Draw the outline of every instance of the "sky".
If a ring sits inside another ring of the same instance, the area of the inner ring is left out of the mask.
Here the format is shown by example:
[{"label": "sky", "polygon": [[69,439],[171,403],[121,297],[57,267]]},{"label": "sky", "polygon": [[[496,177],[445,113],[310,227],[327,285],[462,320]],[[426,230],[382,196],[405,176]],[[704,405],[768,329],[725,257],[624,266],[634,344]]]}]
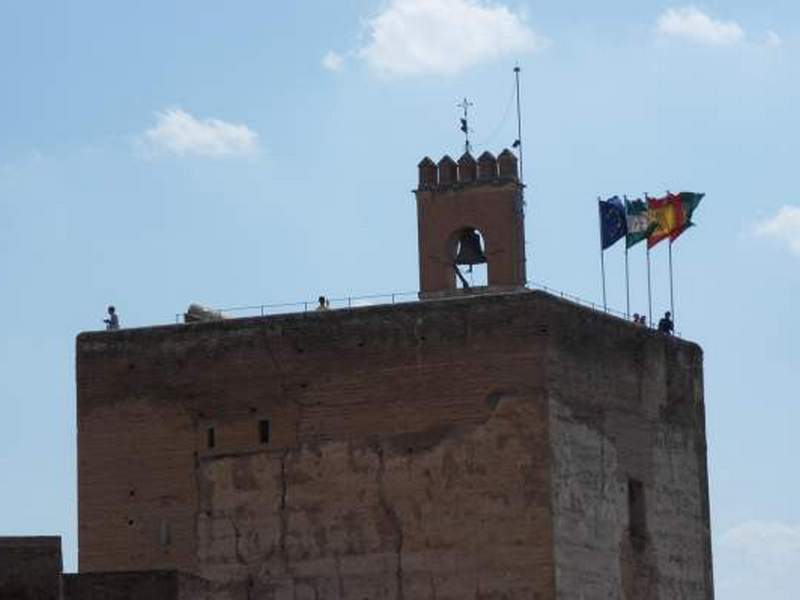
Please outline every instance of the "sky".
[{"label": "sky", "polygon": [[[415,188],[418,160],[462,153],[458,101],[470,98],[473,151],[498,153],[516,139],[512,68],[520,64],[529,279],[597,303],[601,298],[596,197],[690,190],[707,194],[694,217],[696,225],[673,246],[676,329],[703,346],[716,597],[794,599],[794,575],[800,567],[800,481],[796,474],[798,407],[800,252],[800,198],[792,176],[800,150],[800,6],[792,0],[684,2],[611,1],[353,0],[278,2],[196,0],[58,3],[29,0],[0,6],[0,313],[4,325],[0,344],[0,415],[5,426],[0,447],[0,534],[58,534],[64,537],[65,567],[76,568],[76,498],[74,344],[78,332],[102,328],[105,306],[115,303],[124,327],[170,323],[191,303],[231,307],[417,290]],[[605,252],[609,305],[625,309],[623,251],[619,245]],[[667,246],[652,251],[654,313],[669,309]],[[644,247],[630,251],[632,310],[647,311]]]}]

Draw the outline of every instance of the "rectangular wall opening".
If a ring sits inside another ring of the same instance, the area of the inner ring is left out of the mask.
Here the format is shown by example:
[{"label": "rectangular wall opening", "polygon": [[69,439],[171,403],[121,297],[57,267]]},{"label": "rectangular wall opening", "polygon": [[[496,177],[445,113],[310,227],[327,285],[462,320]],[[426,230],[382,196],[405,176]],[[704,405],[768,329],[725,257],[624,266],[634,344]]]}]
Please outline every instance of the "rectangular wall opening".
[{"label": "rectangular wall opening", "polygon": [[270,441],[270,421],[266,419],[259,421],[258,427],[259,437],[259,442],[262,444],[268,444]]},{"label": "rectangular wall opening", "polygon": [[171,537],[170,524],[166,520],[162,519],[160,523],[159,536],[160,545],[165,548],[171,544]]},{"label": "rectangular wall opening", "polygon": [[646,537],[646,507],[644,486],[642,482],[634,479],[629,479],[628,484],[628,501],[629,523],[629,532],[632,537],[642,539]]},{"label": "rectangular wall opening", "polygon": [[207,429],[207,447],[212,450],[215,446],[215,430],[212,426]]}]

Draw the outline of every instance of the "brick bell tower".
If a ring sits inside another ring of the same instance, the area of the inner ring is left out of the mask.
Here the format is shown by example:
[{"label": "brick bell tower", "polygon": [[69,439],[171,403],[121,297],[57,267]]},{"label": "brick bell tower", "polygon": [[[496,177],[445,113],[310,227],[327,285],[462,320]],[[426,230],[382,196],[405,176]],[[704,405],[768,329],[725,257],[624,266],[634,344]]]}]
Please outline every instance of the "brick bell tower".
[{"label": "brick bell tower", "polygon": [[419,183],[416,193],[418,220],[418,246],[420,270],[420,299],[480,290],[485,291],[487,287],[467,288],[459,274],[459,265],[486,263],[488,288],[497,291],[524,288],[526,281],[523,195],[523,184],[519,181],[516,155],[506,148],[496,159],[488,150],[476,160],[467,152],[457,162],[445,155],[437,165],[427,156],[419,164]]}]

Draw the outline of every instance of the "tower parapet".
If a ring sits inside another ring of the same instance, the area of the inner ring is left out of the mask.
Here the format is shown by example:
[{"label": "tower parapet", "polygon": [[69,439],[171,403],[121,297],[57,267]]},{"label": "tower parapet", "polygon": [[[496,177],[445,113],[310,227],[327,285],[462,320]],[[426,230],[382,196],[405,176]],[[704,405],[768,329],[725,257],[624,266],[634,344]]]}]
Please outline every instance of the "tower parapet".
[{"label": "tower parapet", "polygon": [[466,152],[459,158],[458,165],[458,171],[459,181],[463,183],[471,183],[477,179],[477,163],[473,156],[470,153]]},{"label": "tower parapet", "polygon": [[450,185],[458,182],[458,171],[456,162],[448,155],[445,155],[439,162],[438,164],[439,186]]},{"label": "tower parapet", "polygon": [[509,178],[518,179],[518,160],[515,154],[508,149],[504,149],[497,158],[498,172],[498,176],[501,178]]},{"label": "tower parapet", "polygon": [[436,165],[428,156],[419,163],[419,185],[417,191],[420,275],[420,297],[425,298],[456,292],[459,246],[466,239],[482,239],[485,249],[477,246],[471,249],[487,264],[487,287],[497,291],[524,288],[526,281],[523,201],[522,196],[523,186],[518,177],[517,159],[510,150],[504,149],[497,158],[487,150],[476,160],[467,152],[456,162],[446,154]]},{"label": "tower parapet", "polygon": [[478,159],[478,179],[481,181],[489,181],[497,178],[497,161],[493,154],[488,151],[484,151]]},{"label": "tower parapet", "polygon": [[422,159],[418,165],[419,181],[419,189],[435,188],[438,184],[438,174],[437,165],[427,156]]},{"label": "tower parapet", "polygon": [[444,155],[437,164],[429,157],[424,157],[418,165],[418,189],[429,189],[445,187],[461,184],[482,183],[514,180],[518,180],[518,161],[514,153],[505,148],[496,159],[492,153],[487,151],[481,154],[477,160],[469,153],[465,153],[459,158],[457,163],[448,155]]}]

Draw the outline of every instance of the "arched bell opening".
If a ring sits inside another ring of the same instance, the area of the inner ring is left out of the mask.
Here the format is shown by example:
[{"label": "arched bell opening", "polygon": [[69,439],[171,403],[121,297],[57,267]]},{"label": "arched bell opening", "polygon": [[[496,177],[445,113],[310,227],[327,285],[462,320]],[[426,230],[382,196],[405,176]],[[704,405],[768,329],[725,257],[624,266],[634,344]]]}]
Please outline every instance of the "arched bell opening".
[{"label": "arched bell opening", "polygon": [[484,287],[488,285],[488,265],[486,257],[485,242],[483,235],[476,228],[466,227],[455,232],[451,237],[449,243],[448,254],[452,262],[454,283],[456,289],[467,289],[475,287]]}]

